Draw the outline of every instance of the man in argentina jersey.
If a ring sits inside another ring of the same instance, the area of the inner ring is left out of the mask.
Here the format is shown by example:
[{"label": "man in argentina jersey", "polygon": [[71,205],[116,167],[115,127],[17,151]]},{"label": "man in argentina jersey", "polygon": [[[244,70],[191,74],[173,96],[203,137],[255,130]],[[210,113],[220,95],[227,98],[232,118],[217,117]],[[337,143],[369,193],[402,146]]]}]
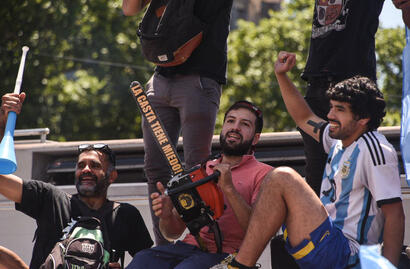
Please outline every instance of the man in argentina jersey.
[{"label": "man in argentina jersey", "polygon": [[401,201],[401,194],[397,155],[394,149],[384,136],[376,131],[368,131],[364,133],[348,146],[344,147],[342,141],[331,138],[329,133],[332,128],[332,124],[327,124],[322,127],[321,134],[324,150],[329,154],[323,177],[321,191],[321,201],[325,206],[336,227],[342,230],[345,236],[353,240],[349,241],[352,253],[357,253],[360,244],[376,244],[382,241],[381,235],[384,223],[381,207],[385,204]]},{"label": "man in argentina jersey", "polygon": [[286,107],[299,128],[322,144],[329,157],[323,175],[320,200],[300,175],[291,168],[281,167],[274,169],[265,179],[254,207],[245,237],[237,255],[214,269],[231,268],[253,268],[256,262],[269,240],[283,223],[286,250],[294,257],[300,268],[347,268],[360,267],[358,252],[360,245],[383,243],[383,255],[394,265],[398,265],[404,234],[404,215],[401,197],[401,189],[396,152],[383,135],[376,131],[385,115],[385,102],[381,93],[374,82],[368,78],[356,76],[342,81],[328,90],[326,94],[330,101],[330,109],[327,122],[315,115],[286,73],[292,69],[296,62],[295,54],[281,51],[275,64],[275,72]]}]

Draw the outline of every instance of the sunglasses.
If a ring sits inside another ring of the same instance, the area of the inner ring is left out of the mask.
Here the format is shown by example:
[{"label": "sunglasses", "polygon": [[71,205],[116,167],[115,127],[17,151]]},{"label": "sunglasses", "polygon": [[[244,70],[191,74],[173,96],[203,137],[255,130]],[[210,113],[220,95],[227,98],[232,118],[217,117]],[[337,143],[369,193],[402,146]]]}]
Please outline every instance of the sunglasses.
[{"label": "sunglasses", "polygon": [[245,106],[249,108],[255,112],[258,118],[261,118],[262,116],[262,111],[257,107],[251,103],[247,101],[239,101],[235,103],[234,106],[236,105]]},{"label": "sunglasses", "polygon": [[99,151],[108,155],[109,159],[113,166],[117,165],[116,164],[116,158],[114,152],[110,149],[108,145],[102,143],[98,143],[96,144],[83,144],[78,146],[78,152],[79,154],[85,151],[87,151],[94,150]]}]

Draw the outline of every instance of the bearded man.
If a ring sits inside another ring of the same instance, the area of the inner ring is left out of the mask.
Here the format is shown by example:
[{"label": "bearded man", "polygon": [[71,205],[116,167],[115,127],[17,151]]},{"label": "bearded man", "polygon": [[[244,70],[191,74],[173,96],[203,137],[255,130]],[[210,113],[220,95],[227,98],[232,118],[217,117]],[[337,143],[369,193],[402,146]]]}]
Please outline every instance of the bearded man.
[{"label": "bearded man", "polygon": [[[118,175],[115,168],[116,158],[109,146],[104,144],[95,144],[93,145],[80,145],[78,149],[78,159],[75,172],[75,185],[79,194],[71,195],[62,191],[51,184],[35,180],[24,180],[14,175],[0,175],[0,193],[10,200],[16,202],[16,209],[35,219],[37,223],[37,230],[35,234],[35,242],[30,267],[37,269],[44,261],[54,246],[62,237],[64,228],[73,220],[83,215],[96,217],[105,222],[112,250],[118,253],[126,251],[132,256],[140,250],[151,247],[153,242],[142,217],[138,209],[128,203],[118,203],[114,208],[112,201],[107,200],[107,189],[116,179]],[[1,109],[5,112],[0,115],[0,125],[5,124],[8,111],[20,111],[22,100],[19,96],[11,94],[3,98]],[[119,264],[111,261],[110,268],[119,268]]]},{"label": "bearded man", "polygon": [[[262,112],[252,103],[245,101],[238,101],[229,108],[225,115],[220,138],[222,153],[220,158],[208,161],[206,165],[206,170],[209,175],[217,169],[220,173],[218,185],[224,195],[225,211],[217,221],[222,233],[222,253],[218,253],[214,236],[206,225],[199,233],[201,241],[208,251],[204,251],[200,249],[196,240],[192,234],[188,233],[181,241],[177,241],[173,244],[158,246],[154,248],[144,250],[135,255],[128,268],[159,268],[163,269],[172,268],[202,268],[207,269],[238,250],[246,231],[251,212],[252,205],[255,201],[260,186],[266,174],[271,171],[272,167],[257,161],[253,154],[254,147],[259,140],[263,125]],[[169,196],[164,194],[164,187],[160,182],[156,185],[161,192],[150,195],[153,201],[152,208],[155,214],[160,219],[159,226],[163,236],[170,240],[175,240],[181,237],[186,227],[173,205]]]}]

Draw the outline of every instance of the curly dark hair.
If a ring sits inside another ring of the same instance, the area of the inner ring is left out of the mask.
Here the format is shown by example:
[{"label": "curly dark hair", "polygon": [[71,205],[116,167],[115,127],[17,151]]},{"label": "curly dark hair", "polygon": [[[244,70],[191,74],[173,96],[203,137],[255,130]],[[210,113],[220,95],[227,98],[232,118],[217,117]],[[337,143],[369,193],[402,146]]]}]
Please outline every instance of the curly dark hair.
[{"label": "curly dark hair", "polygon": [[386,104],[382,94],[373,80],[366,77],[358,76],[353,77],[345,80],[338,83],[327,91],[326,94],[329,99],[341,102],[346,102],[350,104],[353,114],[357,116],[358,119],[366,118],[370,118],[370,120],[367,124],[369,132],[370,131],[377,129],[380,125],[386,113],[385,110]]}]

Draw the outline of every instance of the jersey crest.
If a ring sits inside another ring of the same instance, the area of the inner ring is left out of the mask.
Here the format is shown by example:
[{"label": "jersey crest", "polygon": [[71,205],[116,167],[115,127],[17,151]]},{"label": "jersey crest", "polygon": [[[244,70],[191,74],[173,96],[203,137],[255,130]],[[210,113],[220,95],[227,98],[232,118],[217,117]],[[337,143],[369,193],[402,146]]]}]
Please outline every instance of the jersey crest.
[{"label": "jersey crest", "polygon": [[341,167],[342,179],[346,179],[348,176],[350,172],[350,163],[351,165],[350,161],[345,161],[343,164],[342,169]]}]

